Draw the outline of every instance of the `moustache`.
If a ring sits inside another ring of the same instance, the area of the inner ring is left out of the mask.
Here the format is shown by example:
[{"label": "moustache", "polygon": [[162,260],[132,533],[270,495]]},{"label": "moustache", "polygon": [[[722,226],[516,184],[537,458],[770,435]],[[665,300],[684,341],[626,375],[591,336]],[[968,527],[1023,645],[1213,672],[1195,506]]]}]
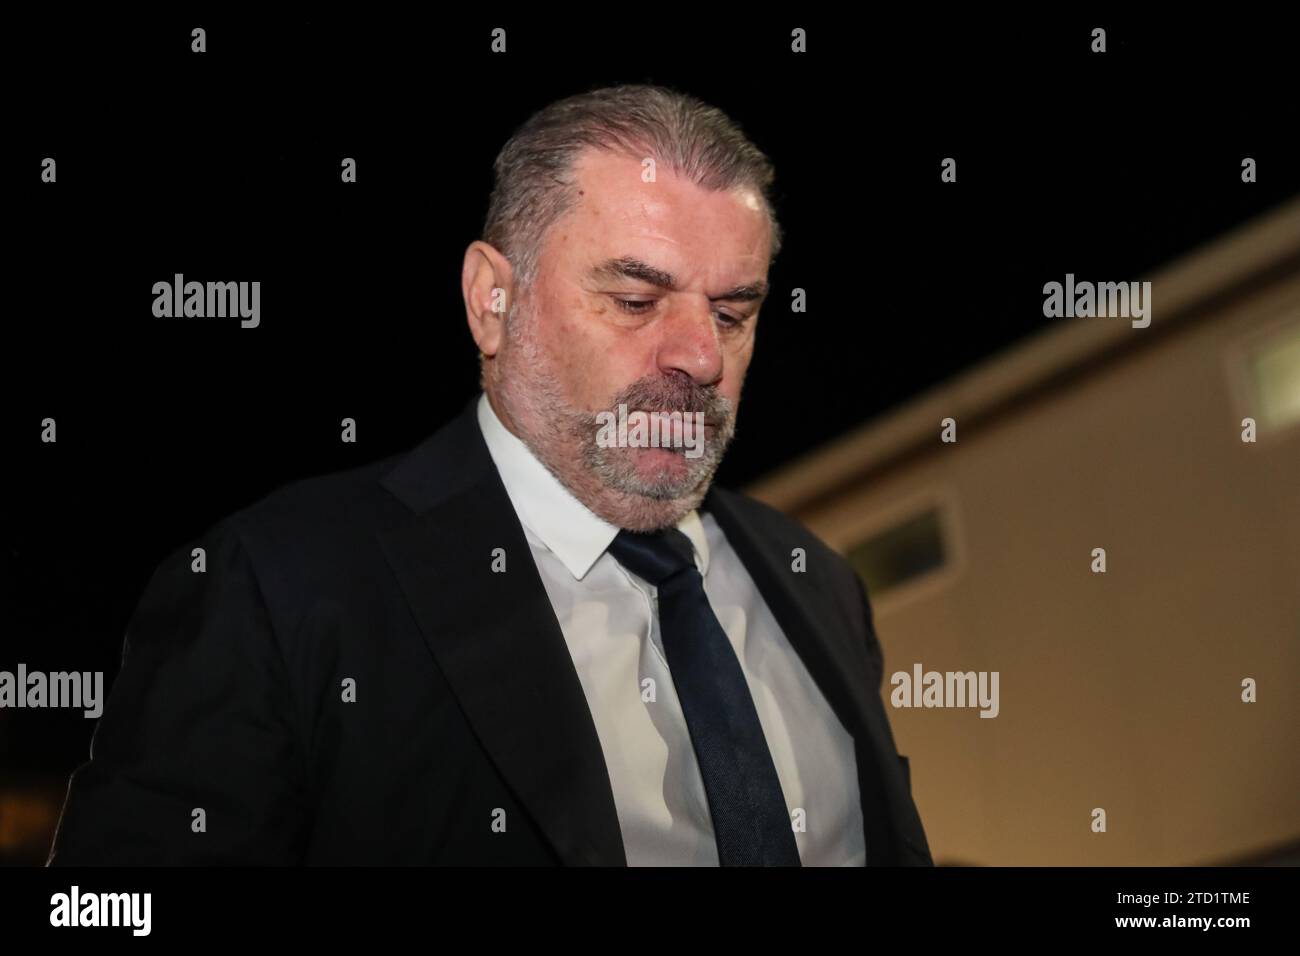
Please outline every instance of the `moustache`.
[{"label": "moustache", "polygon": [[691,414],[703,413],[706,426],[723,427],[731,420],[733,413],[732,402],[711,387],[701,386],[689,379],[661,378],[649,378],[637,381],[620,392],[613,401],[613,408],[623,404],[629,409],[652,414],[678,412]]}]

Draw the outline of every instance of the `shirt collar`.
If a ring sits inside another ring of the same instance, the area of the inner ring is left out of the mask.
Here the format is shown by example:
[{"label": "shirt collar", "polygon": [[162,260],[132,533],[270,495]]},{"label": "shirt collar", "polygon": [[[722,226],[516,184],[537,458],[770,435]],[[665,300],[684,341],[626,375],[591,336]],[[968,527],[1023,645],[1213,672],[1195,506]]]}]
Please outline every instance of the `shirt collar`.
[{"label": "shirt collar", "polygon": [[[547,549],[554,553],[576,579],[581,580],[610,545],[620,529],[598,516],[584,505],[547,469],[522,440],[507,429],[496,414],[484,393],[477,405],[477,418],[490,454],[520,520]],[[697,511],[692,510],[676,525],[691,541],[695,551],[696,563],[702,575],[708,572],[709,551],[705,531]]]}]

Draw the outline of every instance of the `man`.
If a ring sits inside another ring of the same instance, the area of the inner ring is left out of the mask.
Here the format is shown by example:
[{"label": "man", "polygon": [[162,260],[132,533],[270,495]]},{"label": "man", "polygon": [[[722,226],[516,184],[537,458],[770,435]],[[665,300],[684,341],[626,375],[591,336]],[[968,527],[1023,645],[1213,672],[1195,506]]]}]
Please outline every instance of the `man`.
[{"label": "man", "polygon": [[[484,238],[466,249],[461,282],[470,330],[479,349],[484,393],[457,418],[405,456],[288,486],[223,521],[160,565],[128,629],[122,669],[92,741],[91,760],[73,774],[50,863],[766,865],[931,865],[930,852],[879,695],[884,667],[864,588],[845,562],[796,524],[756,502],[710,487],[731,433],[779,232],[767,194],[773,173],[767,160],[719,110],[658,87],[602,89],[548,106],[522,127],[500,153]],[[607,429],[612,414],[666,413],[683,425],[652,447],[643,428]]]}]

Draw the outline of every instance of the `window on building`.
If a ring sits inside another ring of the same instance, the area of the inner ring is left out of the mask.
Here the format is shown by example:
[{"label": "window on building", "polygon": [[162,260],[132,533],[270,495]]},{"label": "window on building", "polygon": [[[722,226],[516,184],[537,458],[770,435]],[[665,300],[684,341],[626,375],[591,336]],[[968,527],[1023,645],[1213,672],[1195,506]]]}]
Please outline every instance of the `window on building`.
[{"label": "window on building", "polygon": [[1252,344],[1245,355],[1252,405],[1260,430],[1275,431],[1300,423],[1300,322],[1295,322]]},{"label": "window on building", "polygon": [[947,561],[940,511],[936,506],[911,516],[882,530],[848,551],[848,559],[864,580],[870,594],[874,597],[943,568]]}]

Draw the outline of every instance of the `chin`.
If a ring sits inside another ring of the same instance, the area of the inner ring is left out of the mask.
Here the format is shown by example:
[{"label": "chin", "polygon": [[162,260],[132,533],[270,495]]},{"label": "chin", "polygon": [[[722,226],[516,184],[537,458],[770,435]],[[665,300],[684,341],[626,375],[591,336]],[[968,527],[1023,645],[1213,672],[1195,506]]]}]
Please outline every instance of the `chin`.
[{"label": "chin", "polygon": [[577,473],[570,472],[566,482],[579,500],[602,519],[622,529],[646,532],[673,526],[701,503],[711,483],[714,468],[686,458],[680,453],[658,449],[638,449],[616,457],[607,456]]},{"label": "chin", "polygon": [[691,503],[681,503],[677,500],[669,501],[645,499],[628,507],[618,509],[616,513],[606,516],[606,520],[622,529],[637,532],[651,532],[674,526],[696,506]]},{"label": "chin", "polygon": [[648,489],[649,493],[620,489],[606,488],[598,507],[592,509],[603,519],[623,529],[644,532],[654,531],[673,526],[702,502],[708,487],[708,482],[703,482],[684,494],[674,496],[667,494],[662,488]]}]

